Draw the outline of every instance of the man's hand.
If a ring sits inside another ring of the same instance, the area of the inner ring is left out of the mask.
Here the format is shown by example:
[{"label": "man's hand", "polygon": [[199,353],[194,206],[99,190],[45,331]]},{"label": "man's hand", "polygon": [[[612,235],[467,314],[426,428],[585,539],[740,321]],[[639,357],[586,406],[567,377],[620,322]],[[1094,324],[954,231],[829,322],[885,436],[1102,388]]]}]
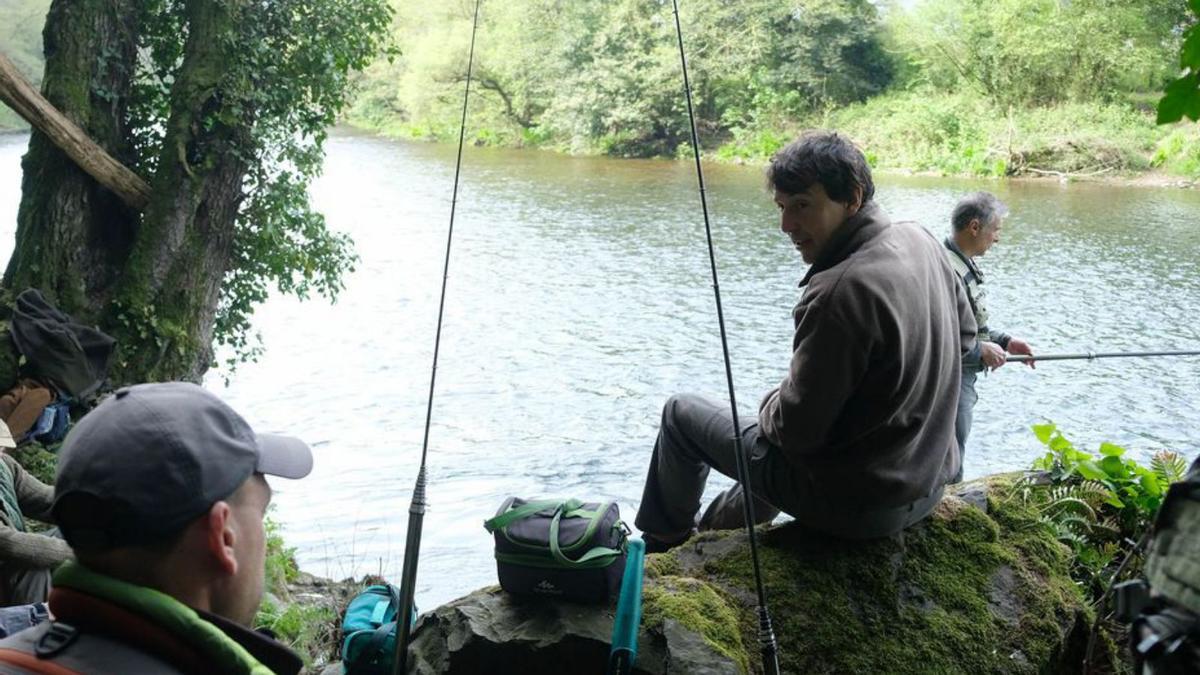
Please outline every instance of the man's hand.
[{"label": "man's hand", "polygon": [[[1023,340],[1015,337],[1010,339],[1007,349],[1008,352],[1015,355],[1026,355],[1032,357],[1033,353],[1029,344]],[[1035,368],[1035,363],[1032,359],[1024,363],[1032,368]]]},{"label": "man's hand", "polygon": [[995,343],[988,341],[980,341],[981,355],[981,360],[986,367],[990,370],[996,370],[1005,364],[1006,360],[1006,355],[1005,350]]}]

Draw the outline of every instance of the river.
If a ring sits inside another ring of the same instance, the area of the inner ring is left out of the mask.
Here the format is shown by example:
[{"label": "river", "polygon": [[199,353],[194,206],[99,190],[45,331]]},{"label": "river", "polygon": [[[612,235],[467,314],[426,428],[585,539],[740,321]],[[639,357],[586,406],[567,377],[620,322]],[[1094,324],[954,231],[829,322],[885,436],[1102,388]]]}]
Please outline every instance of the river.
[{"label": "river", "polygon": [[[481,525],[507,495],[615,499],[632,523],[662,403],[673,391],[695,391],[724,398],[726,390],[693,166],[690,162],[567,157],[541,152],[469,148],[465,152],[429,450],[430,507],[424,525],[418,604],[427,609],[496,580],[490,540]],[[453,175],[454,148],[341,133],[330,138],[324,174],[313,186],[312,199],[333,228],[351,234],[362,260],[336,305],[274,296],[254,316],[266,350],[259,362],[211,375],[205,384],[231,402],[258,430],[294,433],[311,442],[317,457],[313,476],[301,482],[276,481],[275,513],[304,570],[332,578],[380,572],[397,578],[403,556],[407,511],[420,452]],[[1022,181],[880,177],[877,199],[894,218],[918,221],[942,236],[957,197],[976,189],[992,190],[1012,208],[1001,243],[984,257],[993,326],[1029,340],[1038,352],[1200,347],[1200,191]],[[1200,448],[1200,359],[1123,360],[1044,363],[1034,370],[1011,364],[979,382],[980,399],[966,461],[966,477],[1024,468],[1043,452],[1028,426],[1050,418],[1085,450],[1110,440],[1143,461],[1164,447],[1194,456]],[[777,227],[777,215],[757,168],[713,164],[706,169],[737,394],[748,416],[762,393],[778,382],[787,363],[801,261]],[[11,253],[26,135],[0,135],[0,259]],[[730,484],[714,478],[710,493]]]}]

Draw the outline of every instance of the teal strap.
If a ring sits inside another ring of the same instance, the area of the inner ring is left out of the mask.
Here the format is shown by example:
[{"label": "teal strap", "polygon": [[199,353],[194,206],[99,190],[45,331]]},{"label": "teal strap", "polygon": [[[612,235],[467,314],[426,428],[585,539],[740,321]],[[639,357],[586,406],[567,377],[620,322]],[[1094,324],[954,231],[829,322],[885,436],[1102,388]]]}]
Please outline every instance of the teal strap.
[{"label": "teal strap", "polygon": [[391,604],[391,598],[377,601],[370,619],[371,623],[379,625],[383,623],[386,616],[386,613]]}]

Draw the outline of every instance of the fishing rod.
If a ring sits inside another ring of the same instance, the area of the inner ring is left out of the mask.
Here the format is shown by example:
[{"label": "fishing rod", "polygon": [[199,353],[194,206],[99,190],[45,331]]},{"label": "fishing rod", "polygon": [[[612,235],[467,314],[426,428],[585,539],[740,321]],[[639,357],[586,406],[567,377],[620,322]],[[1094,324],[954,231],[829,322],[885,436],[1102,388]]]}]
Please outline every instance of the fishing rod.
[{"label": "fishing rod", "polygon": [[1019,363],[1064,360],[1092,360],[1102,358],[1130,358],[1153,357],[1182,356],[1200,356],[1200,350],[1169,350],[1167,351],[1140,351],[1118,352],[1098,352],[1090,351],[1082,353],[1064,353],[1032,356],[1024,355],[1008,355],[1006,361]]},{"label": "fishing rod", "polygon": [[776,639],[766,601],[758,553],[752,490],[747,459],[744,455],[727,337],[719,287],[717,269],[698,139],[678,5],[678,0],[672,0],[687,106],[691,136],[708,249],[710,266],[730,401],[734,431],[733,436],[737,479],[742,489],[744,519],[749,541],[758,607],[760,651],[764,670],[768,675],[778,675],[779,669]]},{"label": "fishing rod", "polygon": [[442,328],[455,215],[461,167],[476,34],[481,0],[476,0],[475,4],[465,88],[454,178],[449,224],[439,305],[420,465],[409,510],[409,519],[401,581],[400,602],[396,618],[399,633],[392,669],[393,675],[403,675],[407,668],[407,656],[413,622],[410,618],[414,610],[416,578],[424,514],[426,507],[426,465],[439,351]]}]

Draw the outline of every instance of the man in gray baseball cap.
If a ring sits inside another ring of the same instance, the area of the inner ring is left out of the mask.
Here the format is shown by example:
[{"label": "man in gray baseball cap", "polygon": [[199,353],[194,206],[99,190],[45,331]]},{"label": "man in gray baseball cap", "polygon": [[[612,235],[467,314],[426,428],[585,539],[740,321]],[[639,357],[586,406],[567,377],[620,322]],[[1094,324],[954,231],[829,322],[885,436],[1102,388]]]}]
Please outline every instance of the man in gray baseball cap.
[{"label": "man in gray baseball cap", "polygon": [[141,384],[119,390],[80,421],[61,447],[52,513],[78,561],[66,563],[55,573],[49,608],[57,619],[0,641],[0,662],[26,666],[48,662],[80,672],[195,672],[296,673],[301,665],[300,658],[278,642],[246,628],[255,615],[263,593],[265,549],[263,520],[271,492],[264,475],[298,479],[311,472],[312,453],[302,441],[289,437],[255,433],[237,413],[204,388],[188,383]]}]

